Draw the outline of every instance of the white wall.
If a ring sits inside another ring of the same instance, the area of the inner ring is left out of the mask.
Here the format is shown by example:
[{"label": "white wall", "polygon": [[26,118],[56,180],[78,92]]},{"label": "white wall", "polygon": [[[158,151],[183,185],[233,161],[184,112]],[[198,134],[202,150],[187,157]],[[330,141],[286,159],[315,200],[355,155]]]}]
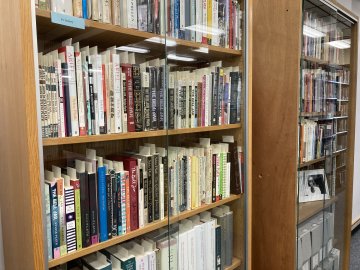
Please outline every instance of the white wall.
[{"label": "white wall", "polygon": [[[356,111],[355,134],[354,164],[353,185],[353,197],[352,220],[352,224],[360,220],[360,68],[358,68],[357,79],[357,95],[356,102],[357,106]],[[338,2],[342,4],[347,8],[360,17],[360,0],[338,0]],[[358,42],[358,66],[360,63],[360,42]],[[359,26],[358,38],[360,39],[360,28]]]}]

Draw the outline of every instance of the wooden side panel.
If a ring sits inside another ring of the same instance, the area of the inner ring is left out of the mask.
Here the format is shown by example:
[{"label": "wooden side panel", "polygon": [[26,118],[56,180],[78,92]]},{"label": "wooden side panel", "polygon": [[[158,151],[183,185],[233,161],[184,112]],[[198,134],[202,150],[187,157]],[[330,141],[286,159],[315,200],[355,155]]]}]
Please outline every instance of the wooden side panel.
[{"label": "wooden side panel", "polygon": [[0,1],[0,42],[1,46],[0,55],[0,91],[1,95],[0,102],[0,136],[1,140],[0,149],[1,156],[0,169],[0,199],[5,269],[45,269],[44,260],[40,181],[38,137],[34,64],[31,15],[31,1],[11,0],[13,1]]},{"label": "wooden side panel", "polygon": [[253,15],[252,88],[253,111],[252,136],[253,155],[252,194],[252,269],[263,270],[294,269],[296,262],[296,182],[297,148],[298,99],[300,70],[301,20],[301,1],[273,0],[253,2]]},{"label": "wooden side panel", "polygon": [[358,38],[358,24],[355,24],[352,28],[352,37],[351,60],[350,64],[351,68],[351,81],[349,97],[350,102],[349,105],[349,127],[347,152],[347,181],[346,192],[345,205],[344,238],[344,248],[343,269],[349,269],[350,250],[351,238],[352,213],[353,185],[354,163],[355,134],[356,112],[356,95],[357,83],[356,78],[357,78]]}]

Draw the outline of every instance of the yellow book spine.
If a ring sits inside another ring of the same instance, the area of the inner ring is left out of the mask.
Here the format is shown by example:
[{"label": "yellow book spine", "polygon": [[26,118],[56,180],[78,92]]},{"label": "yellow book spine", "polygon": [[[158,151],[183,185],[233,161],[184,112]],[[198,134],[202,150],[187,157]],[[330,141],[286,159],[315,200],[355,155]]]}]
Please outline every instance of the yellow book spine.
[{"label": "yellow book spine", "polygon": [[207,0],[207,33],[208,31],[207,38],[207,44],[211,45],[212,35],[211,36],[210,31],[212,28],[212,0]]}]

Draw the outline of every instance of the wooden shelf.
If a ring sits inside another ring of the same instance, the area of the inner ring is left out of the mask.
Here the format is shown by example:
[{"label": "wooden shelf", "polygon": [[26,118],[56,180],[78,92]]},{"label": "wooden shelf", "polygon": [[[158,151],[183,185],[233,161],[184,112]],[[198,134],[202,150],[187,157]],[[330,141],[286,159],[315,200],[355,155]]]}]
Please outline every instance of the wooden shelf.
[{"label": "wooden shelf", "polygon": [[234,256],[232,262],[231,266],[225,267],[224,270],[233,270],[238,268],[239,266],[240,268],[241,263],[240,259],[239,259],[235,257]]},{"label": "wooden shelf", "polygon": [[[114,237],[111,239],[73,252],[61,257],[57,259],[50,260],[48,263],[49,268],[53,267],[87,255],[96,251],[107,248],[114,245],[134,238],[163,227],[168,225],[170,221],[170,223],[174,223],[187,218],[216,207],[239,199],[242,195],[231,195],[230,197],[217,202],[207,205],[202,206],[195,209],[183,212],[176,216],[173,216],[169,218],[165,218],[164,220],[153,222],[147,225],[142,228],[130,232],[123,235]],[[234,268],[228,268],[231,269],[236,269]],[[240,261],[237,262],[240,263]]]},{"label": "wooden shelf", "polygon": [[[108,24],[91,20],[85,20],[85,29],[83,30],[52,23],[51,20],[51,13],[48,11],[37,9],[36,14],[37,30],[38,36],[44,43],[44,49],[51,48],[65,39],[72,38],[74,42],[81,42],[82,45],[96,46],[105,49],[115,45],[119,46],[132,44],[136,44],[136,46],[146,48],[150,50],[149,56],[164,58],[166,47],[166,53],[175,53],[179,55],[190,56],[196,58],[198,62],[205,61],[215,61],[242,55],[241,50],[236,50],[198,43],[190,41],[166,37],[167,40],[175,41],[177,46],[167,46],[152,42],[144,41],[150,38],[165,38],[164,36],[142,31],[136,29],[124,28],[116,25]],[[207,48],[209,53],[204,53],[193,51],[200,48]]]},{"label": "wooden shelf", "polygon": [[337,68],[342,68],[346,66],[348,66],[348,64],[339,64],[331,63],[328,61],[323,60],[307,56],[302,56],[302,60],[305,60],[310,62],[315,63],[319,65],[324,65]]},{"label": "wooden shelf", "polygon": [[303,168],[309,166],[313,164],[315,164],[319,162],[321,162],[325,160],[325,156],[323,157],[321,157],[317,159],[312,160],[307,162],[301,163],[299,164],[299,168]]},{"label": "wooden shelf", "polygon": [[343,149],[333,152],[334,157],[335,156],[340,154],[348,150],[347,149],[346,147],[345,149]]},{"label": "wooden shelf", "polygon": [[241,128],[241,124],[230,124],[228,125],[210,126],[206,127],[188,128],[183,129],[167,130],[146,131],[140,132],[135,132],[112,134],[97,135],[81,136],[73,137],[51,138],[43,138],[43,146],[47,146],[62,145],[71,144],[88,143],[104,141],[112,141],[117,140],[134,139],[152,137],[157,137],[169,135],[178,135],[192,133],[206,132],[222,130]]},{"label": "wooden shelf", "polygon": [[324,201],[323,200],[310,202],[300,203],[299,202],[299,206],[298,211],[299,211],[298,218],[298,224],[299,224],[310,218],[320,212],[324,209],[328,207],[337,201],[337,196],[333,196],[332,198]]}]

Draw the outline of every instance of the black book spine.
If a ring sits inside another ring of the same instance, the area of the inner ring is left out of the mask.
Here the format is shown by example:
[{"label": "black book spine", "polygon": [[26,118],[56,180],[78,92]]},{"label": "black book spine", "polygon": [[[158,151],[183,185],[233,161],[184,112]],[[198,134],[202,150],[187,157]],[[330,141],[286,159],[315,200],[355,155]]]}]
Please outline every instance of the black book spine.
[{"label": "black book spine", "polygon": [[218,125],[219,113],[218,115],[219,109],[219,97],[218,99],[219,93],[219,69],[217,66],[216,69],[215,73],[212,73],[212,83],[211,81],[212,88],[211,86],[212,92],[212,106],[211,110],[212,118],[211,125]]},{"label": "black book spine", "polygon": [[120,235],[122,234],[122,220],[121,201],[121,173],[117,172],[119,173],[116,173],[116,190],[117,188],[116,197],[116,202],[117,220],[117,234]]},{"label": "black book spine", "polygon": [[77,173],[77,176],[80,181],[80,195],[81,213],[82,245],[83,247],[87,247],[91,245],[90,234],[90,220],[89,199],[89,192],[88,177],[86,173]]},{"label": "black book spine", "polygon": [[223,115],[224,103],[223,105],[224,97],[223,79],[223,77],[222,70],[220,70],[218,74],[219,81],[218,82],[218,99],[217,122],[218,125],[221,125],[224,119],[222,119],[224,114]]},{"label": "black book spine", "polygon": [[128,121],[127,119],[128,109],[127,98],[127,94],[126,79],[125,79],[123,80],[122,80],[123,96],[123,100],[122,102],[123,106],[123,110],[124,116],[124,118],[126,114],[126,121]]},{"label": "black book spine", "polygon": [[153,9],[153,4],[155,0],[149,0],[147,1],[148,5],[147,4],[148,8],[147,18],[148,24],[148,30],[147,32],[153,33],[154,31],[154,26]]},{"label": "black book spine", "polygon": [[107,225],[108,239],[111,239],[112,237],[112,226],[113,220],[112,222],[113,217],[112,208],[113,203],[112,200],[112,178],[109,172],[106,175],[106,184],[107,210]]},{"label": "black book spine", "polygon": [[168,214],[168,191],[169,183],[168,179],[169,175],[168,164],[168,157],[166,156],[165,155],[162,159],[162,160],[164,175],[164,211],[166,217]]},{"label": "black book spine", "polygon": [[95,100],[94,91],[94,85],[93,70],[93,66],[92,64],[88,64],[88,76],[89,84],[90,102],[90,111],[91,123],[88,123],[92,125],[91,126],[92,134],[89,135],[91,135],[95,134],[95,113],[94,98]]},{"label": "black book spine", "polygon": [[175,127],[175,97],[174,88],[169,88],[169,110],[168,108],[169,116],[168,114],[169,122],[169,129],[174,129]]},{"label": "black book spine", "polygon": [[152,163],[152,159],[150,156],[148,159],[147,175],[148,179],[148,188],[147,192],[148,198],[148,223],[151,223],[153,220],[153,186]]},{"label": "black book spine", "polygon": [[158,115],[159,129],[164,129],[164,110],[165,106],[164,101],[164,93],[165,85],[164,74],[164,68],[162,65],[158,70],[158,86],[159,90],[158,92],[159,94]]},{"label": "black book spine", "polygon": [[198,126],[198,112],[199,108],[198,91],[198,87],[199,86],[195,85],[193,90],[194,92],[194,126]]},{"label": "black book spine", "polygon": [[188,169],[187,158],[188,157],[184,156],[182,158],[182,176],[181,174],[182,182],[182,187],[183,185],[182,192],[182,202],[181,206],[180,211],[185,211],[187,208],[187,191],[188,193],[187,186],[187,182],[188,174],[187,176]]},{"label": "black book spine", "polygon": [[134,109],[135,131],[143,131],[143,107],[141,81],[140,66],[138,65],[133,65],[132,68],[133,85],[134,97]]},{"label": "black book spine", "polygon": [[237,72],[230,72],[231,86],[230,84],[231,89],[230,102],[230,124],[232,124],[236,123],[237,119],[237,106],[238,94],[237,90],[238,90],[239,77],[239,73]]},{"label": "black book spine", "polygon": [[[222,249],[221,244],[221,226],[217,226],[215,229],[215,262],[216,270],[222,270],[222,266],[221,249]],[[223,248],[225,248],[224,246]]]},{"label": "black book spine", "polygon": [[69,83],[68,68],[68,64],[66,63],[61,63],[62,73],[62,77],[64,93],[64,101],[66,110],[65,115],[66,113],[65,122],[66,120],[65,126],[66,124],[66,136],[72,136],[71,125],[71,114],[70,110]]},{"label": "black book spine", "polygon": [[237,149],[237,145],[236,140],[235,142],[229,145],[231,153],[231,177],[230,190],[231,194],[239,194],[241,193],[240,168],[238,153]]},{"label": "black book spine", "polygon": [[180,92],[179,98],[180,106],[181,126],[181,128],[187,127],[186,126],[186,86],[182,86]]},{"label": "black book spine", "polygon": [[212,157],[212,201],[213,203],[216,202],[216,176],[217,160],[217,154],[213,154]]},{"label": "black book spine", "polygon": [[[90,173],[92,174],[88,174],[89,197],[89,201],[90,207],[89,206],[90,213],[90,233],[92,241],[92,245],[93,244],[98,242],[98,219],[97,198],[97,187],[96,174],[94,173]],[[93,239],[97,239],[95,240],[93,242]]]},{"label": "black book spine", "polygon": [[149,72],[143,72],[142,75],[141,84],[142,82],[142,91],[143,111],[143,130],[149,130],[151,125],[150,108],[150,97],[149,78]]},{"label": "black book spine", "polygon": [[159,220],[160,218],[160,199],[159,172],[159,156],[160,155],[156,154],[154,156],[154,167],[153,171],[154,185],[154,220]]},{"label": "black book spine", "polygon": [[[143,181],[144,197],[144,210],[148,211],[148,174],[146,170],[146,168],[145,166],[145,171],[143,173]],[[143,217],[147,220],[144,220],[145,224],[148,223],[148,217]]]},{"label": "black book spine", "polygon": [[118,226],[117,221],[118,223],[117,212],[118,214],[117,204],[118,206],[117,197],[117,179],[116,174],[114,170],[110,170],[110,175],[112,183],[112,231],[111,229],[112,236],[117,236]]},{"label": "black book spine", "polygon": [[156,67],[150,67],[150,74],[149,72],[150,78],[150,120],[151,118],[150,125],[150,129],[152,130],[156,130],[158,126],[157,109],[157,92],[156,83],[157,79],[156,74]]}]

